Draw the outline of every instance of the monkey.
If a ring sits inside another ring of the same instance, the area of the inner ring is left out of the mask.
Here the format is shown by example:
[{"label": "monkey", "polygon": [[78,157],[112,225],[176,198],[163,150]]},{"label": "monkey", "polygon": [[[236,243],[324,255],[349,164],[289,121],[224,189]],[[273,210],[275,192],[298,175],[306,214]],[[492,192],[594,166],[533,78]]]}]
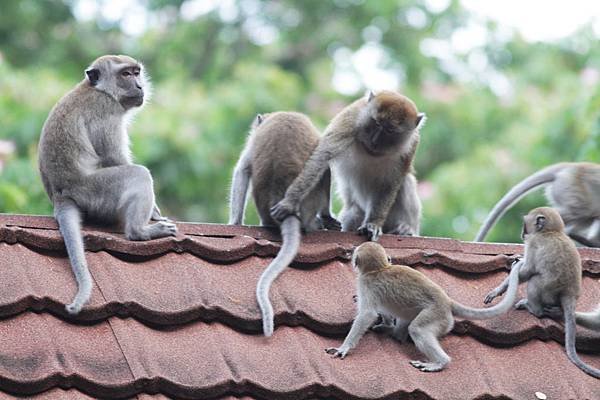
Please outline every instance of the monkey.
[{"label": "monkey", "polygon": [[418,235],[420,228],[421,204],[416,189],[416,180],[412,164],[419,141],[419,131],[425,120],[425,114],[418,111],[415,105],[409,98],[391,91],[383,91],[357,100],[336,115],[325,130],[324,136],[299,175],[288,189],[283,199],[270,210],[274,220],[281,221],[291,215],[299,215],[301,201],[319,181],[328,168],[332,169],[343,205],[340,217],[343,231],[357,231],[373,241],[377,241],[382,233],[390,233],[402,235]]},{"label": "monkey", "polygon": [[[527,297],[518,301],[515,306],[518,309],[525,309],[537,317],[552,316],[547,310],[558,307],[562,309],[565,326],[565,345],[568,358],[578,367],[589,375],[600,378],[600,371],[585,364],[577,355],[575,345],[576,330],[575,309],[577,300],[580,295],[582,274],[580,257],[575,245],[568,237],[564,231],[565,227],[559,213],[551,207],[540,207],[532,210],[525,216],[521,235],[525,245],[524,258],[520,261],[522,265],[519,271],[519,283],[527,282]],[[502,284],[490,292],[483,301],[488,304],[496,297],[502,295],[506,289],[507,284],[506,279]],[[593,319],[593,315],[587,315]]]},{"label": "monkey", "polygon": [[439,338],[450,332],[454,324],[454,316],[470,319],[489,319],[507,312],[515,302],[517,296],[519,265],[513,265],[508,278],[509,282],[507,294],[503,301],[492,307],[481,309],[472,308],[461,304],[450,298],[441,287],[420,272],[404,265],[391,265],[384,249],[380,244],[373,242],[365,242],[354,250],[352,261],[353,267],[358,273],[357,285],[358,301],[358,312],[350,330],[340,348],[331,347],[324,350],[329,354],[343,359],[358,343],[361,337],[377,318],[378,313],[395,316],[396,320],[394,336],[401,341],[405,341],[409,335],[419,351],[427,357],[428,361],[410,360],[412,366],[424,372],[432,372],[441,371],[450,363],[451,359],[440,346]]},{"label": "monkey", "polygon": [[483,241],[488,232],[502,215],[518,201],[528,193],[541,186],[546,185],[546,196],[551,205],[559,212],[565,225],[567,234],[573,239],[582,244],[591,247],[600,247],[600,164],[588,162],[580,162],[576,163],[558,163],[547,167],[526,178],[514,187],[495,205],[477,234],[475,241]]},{"label": "monkey", "polygon": [[[43,126],[38,148],[38,166],[44,187],[53,205],[55,218],[58,224],[78,286],[78,291],[72,302],[66,306],[67,313],[77,315],[91,296],[92,280],[85,257],[81,226],[82,220],[96,221],[108,224],[117,223],[123,227],[126,239],[139,241],[176,235],[177,227],[162,215],[155,202],[152,178],[148,169],[133,163],[126,128],[134,112],[144,104],[148,95],[148,80],[141,63],[130,57],[122,55],[107,55],[98,58],[86,69],[84,79],[58,101],[49,114]],[[148,226],[149,220],[158,221]]]},{"label": "monkey", "polygon": [[269,211],[272,206],[282,199],[287,188],[301,171],[306,161],[319,143],[320,136],[316,128],[306,115],[295,112],[276,112],[263,115],[258,115],[253,124],[245,146],[234,169],[230,199],[230,213],[229,224],[242,225],[248,189],[251,183],[253,198],[260,218],[261,226],[279,226],[282,238],[281,249],[275,258],[261,275],[256,288],[256,297],[262,314],[263,332],[266,337],[272,336],[274,329],[274,313],[269,298],[269,290],[272,283],[293,260],[298,251],[302,231],[308,232],[323,228],[337,230],[341,228],[339,222],[330,214],[330,172],[326,171],[300,204],[301,213],[297,215],[289,215],[279,223],[272,218]]}]

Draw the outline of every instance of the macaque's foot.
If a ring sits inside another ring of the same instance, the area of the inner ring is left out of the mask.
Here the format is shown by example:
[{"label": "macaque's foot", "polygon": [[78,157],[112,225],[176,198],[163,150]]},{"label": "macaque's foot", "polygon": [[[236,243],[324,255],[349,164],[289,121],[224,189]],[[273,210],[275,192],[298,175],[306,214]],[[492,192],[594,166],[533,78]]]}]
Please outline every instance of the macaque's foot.
[{"label": "macaque's foot", "polygon": [[370,329],[376,333],[392,335],[394,326],[383,322],[378,324],[373,325]]},{"label": "macaque's foot", "polygon": [[413,360],[409,362],[412,366],[424,372],[437,372],[442,370],[445,366],[443,363],[426,362],[415,360]]},{"label": "macaque's foot", "polygon": [[358,230],[359,234],[364,235],[366,235],[367,239],[371,241],[378,241],[378,240],[382,233],[382,229],[379,225],[372,223],[367,223],[358,228]]},{"label": "macaque's foot", "polygon": [[545,306],[543,309],[544,315],[545,315],[554,319],[562,319],[563,317],[563,312],[562,307],[558,306]]},{"label": "macaque's foot", "polygon": [[325,349],[326,353],[331,354],[335,358],[340,357],[338,358],[344,359],[348,353],[349,349],[343,349],[341,346],[338,350],[338,348],[331,347]]},{"label": "macaque's foot", "polygon": [[323,227],[328,230],[340,231],[341,229],[341,223],[336,219],[330,215],[321,215],[320,218]]},{"label": "macaque's foot", "polygon": [[170,222],[160,221],[154,224],[153,224],[148,227],[151,239],[155,239],[170,236],[176,236],[177,232],[177,228],[175,224]]},{"label": "macaque's foot", "polygon": [[400,223],[397,228],[393,231],[390,233],[403,236],[414,236],[415,232],[413,228],[407,224],[403,223]]},{"label": "macaque's foot", "polygon": [[271,217],[277,221],[281,222],[287,217],[292,215],[296,216],[300,219],[300,214],[298,210],[291,204],[284,199],[278,203],[270,209]]},{"label": "macaque's foot", "polygon": [[528,303],[527,299],[520,299],[514,306],[514,308],[519,310],[526,309],[527,309],[527,305]]}]

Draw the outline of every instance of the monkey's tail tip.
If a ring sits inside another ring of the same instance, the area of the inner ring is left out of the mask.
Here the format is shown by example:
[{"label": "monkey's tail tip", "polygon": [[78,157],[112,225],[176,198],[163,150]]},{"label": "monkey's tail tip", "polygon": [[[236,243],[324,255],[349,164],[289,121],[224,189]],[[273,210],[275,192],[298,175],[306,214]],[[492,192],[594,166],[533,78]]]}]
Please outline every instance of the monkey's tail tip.
[{"label": "monkey's tail tip", "polygon": [[83,307],[83,304],[78,303],[74,301],[74,302],[65,306],[66,311],[71,315],[75,315],[79,314],[79,313]]}]

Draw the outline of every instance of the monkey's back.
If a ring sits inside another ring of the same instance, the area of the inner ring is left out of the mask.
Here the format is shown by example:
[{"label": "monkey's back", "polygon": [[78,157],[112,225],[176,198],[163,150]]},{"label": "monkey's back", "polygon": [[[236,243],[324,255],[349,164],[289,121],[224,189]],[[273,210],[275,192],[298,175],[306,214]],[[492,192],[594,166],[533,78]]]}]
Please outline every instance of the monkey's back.
[{"label": "monkey's back", "polygon": [[43,126],[38,148],[38,165],[44,186],[51,199],[54,193],[75,184],[88,170],[96,167],[98,156],[86,135],[82,130],[86,127],[88,121],[86,102],[92,102],[91,97],[95,95],[94,90],[85,87],[83,82],[63,96],[51,110]]},{"label": "monkey's back", "polygon": [[[370,289],[369,291],[373,297],[372,301],[380,305],[387,310],[397,315],[405,313],[414,314],[429,305],[433,305],[448,308],[450,304],[450,300],[445,291],[437,284],[420,272],[407,266],[399,265],[393,265],[379,271],[365,274],[360,276],[359,285],[364,285]],[[406,315],[405,317],[411,318],[415,315]]]},{"label": "monkey's back", "polygon": [[546,194],[551,202],[560,212],[563,219],[566,223],[573,219],[586,218],[600,218],[600,164],[588,162],[580,162],[578,163],[563,163],[567,167],[559,172],[553,185],[549,185],[546,190]]},{"label": "monkey's back", "polygon": [[534,259],[538,260],[536,266],[538,274],[530,279],[539,279],[546,290],[543,295],[543,299],[546,304],[556,304],[561,296],[574,296],[577,300],[581,291],[581,279],[582,273],[580,256],[575,246],[566,234],[559,232],[551,232],[544,234],[539,234],[530,241],[531,246],[534,251]]},{"label": "monkey's back", "polygon": [[303,114],[294,112],[276,112],[269,114],[266,118],[254,131],[252,138],[252,159],[251,163],[253,195],[256,206],[263,220],[271,220],[269,209],[283,198],[287,189],[302,170],[306,162],[318,144],[319,140],[319,133],[308,117]]}]

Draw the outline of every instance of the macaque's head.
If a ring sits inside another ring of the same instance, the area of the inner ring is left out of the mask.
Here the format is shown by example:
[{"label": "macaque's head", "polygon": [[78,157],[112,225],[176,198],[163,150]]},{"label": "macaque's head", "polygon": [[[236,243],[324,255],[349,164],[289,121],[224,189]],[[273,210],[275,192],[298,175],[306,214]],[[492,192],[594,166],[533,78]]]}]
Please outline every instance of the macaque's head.
[{"label": "macaque's head", "polygon": [[523,227],[521,236],[523,240],[529,235],[540,233],[557,232],[564,232],[564,224],[560,215],[555,209],[548,207],[540,207],[532,210],[526,215],[523,218]]},{"label": "macaque's head", "polygon": [[391,91],[382,91],[376,95],[370,93],[365,106],[358,118],[358,139],[368,153],[374,156],[378,156],[397,151],[399,147],[405,144],[408,140],[423,124],[425,120],[425,114],[418,112],[414,103],[407,97]]},{"label": "macaque's head", "polygon": [[366,242],[355,248],[352,258],[352,265],[361,273],[366,273],[379,270],[388,266],[391,264],[390,259],[387,255],[384,248],[379,244],[375,242]]}]

